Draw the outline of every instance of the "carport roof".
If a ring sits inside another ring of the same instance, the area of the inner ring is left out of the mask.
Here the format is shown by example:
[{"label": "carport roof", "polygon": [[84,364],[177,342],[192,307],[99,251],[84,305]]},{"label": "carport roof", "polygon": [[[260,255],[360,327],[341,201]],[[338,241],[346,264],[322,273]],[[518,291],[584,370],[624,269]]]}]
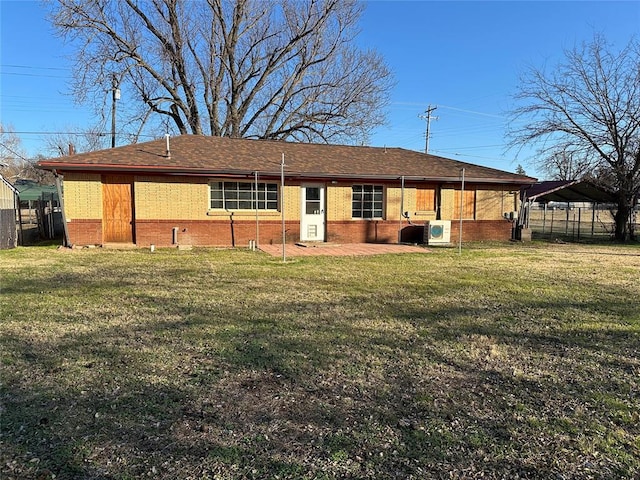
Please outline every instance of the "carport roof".
[{"label": "carport roof", "polygon": [[18,192],[19,197],[21,201],[37,201],[43,199],[43,193],[45,196],[45,200],[51,199],[52,194],[54,199],[58,198],[57,190],[55,186],[41,185],[34,182],[25,182],[23,183],[17,183],[15,186]]},{"label": "carport roof", "polygon": [[546,181],[537,183],[528,188],[524,189],[526,196],[526,200],[532,202],[536,201],[541,202],[585,202],[608,203],[616,200],[608,193],[590,182],[575,180],[568,181]]}]

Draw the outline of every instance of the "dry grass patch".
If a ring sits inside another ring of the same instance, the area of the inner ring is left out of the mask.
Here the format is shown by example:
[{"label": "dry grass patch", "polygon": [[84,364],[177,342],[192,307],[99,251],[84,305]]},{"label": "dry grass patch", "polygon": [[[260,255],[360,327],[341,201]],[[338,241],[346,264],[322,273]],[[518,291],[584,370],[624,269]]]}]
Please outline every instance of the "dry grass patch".
[{"label": "dry grass patch", "polygon": [[77,251],[66,253],[40,247],[0,252],[2,327],[2,478],[124,479],[148,476],[154,478],[631,478],[640,476],[640,359],[640,248],[615,246],[533,245],[478,246],[464,251],[438,250],[431,254],[343,258],[305,258],[285,264],[261,254],[239,250]]}]

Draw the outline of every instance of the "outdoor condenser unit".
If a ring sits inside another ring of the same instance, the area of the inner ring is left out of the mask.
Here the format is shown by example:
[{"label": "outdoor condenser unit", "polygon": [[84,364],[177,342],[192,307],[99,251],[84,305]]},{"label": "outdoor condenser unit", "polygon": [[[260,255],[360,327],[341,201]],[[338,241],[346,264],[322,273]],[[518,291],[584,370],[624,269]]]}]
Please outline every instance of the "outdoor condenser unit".
[{"label": "outdoor condenser unit", "polygon": [[431,245],[446,245],[450,244],[451,224],[450,220],[433,220],[428,222],[425,224],[424,239],[426,244]]}]

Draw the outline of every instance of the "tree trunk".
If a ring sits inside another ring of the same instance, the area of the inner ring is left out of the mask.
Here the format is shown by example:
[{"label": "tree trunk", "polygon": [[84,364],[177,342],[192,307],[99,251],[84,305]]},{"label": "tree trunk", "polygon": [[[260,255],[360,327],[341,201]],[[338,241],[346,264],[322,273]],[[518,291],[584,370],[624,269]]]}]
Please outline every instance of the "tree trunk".
[{"label": "tree trunk", "polygon": [[629,233],[628,224],[631,211],[629,199],[627,197],[624,193],[619,193],[617,205],[617,211],[614,217],[615,223],[615,232],[614,237],[616,241],[624,242],[629,240]]}]

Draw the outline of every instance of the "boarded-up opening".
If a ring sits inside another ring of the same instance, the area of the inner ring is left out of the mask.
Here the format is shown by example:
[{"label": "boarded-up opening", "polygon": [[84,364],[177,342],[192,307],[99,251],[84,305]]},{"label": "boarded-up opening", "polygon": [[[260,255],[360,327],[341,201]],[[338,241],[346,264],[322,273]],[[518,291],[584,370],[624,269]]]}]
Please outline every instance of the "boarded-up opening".
[{"label": "boarded-up opening", "polygon": [[[462,220],[475,220],[476,192],[475,188],[469,190],[465,189],[463,193],[462,214]],[[455,190],[454,202],[453,219],[460,219],[461,197],[461,190]]]},{"label": "boarded-up opening", "polygon": [[131,177],[115,175],[106,175],[102,177],[103,189],[103,243],[135,243],[134,226],[133,182]]},{"label": "boarded-up opening", "polygon": [[416,190],[416,211],[426,211],[430,212],[436,210],[436,189],[433,187],[418,187]]}]

